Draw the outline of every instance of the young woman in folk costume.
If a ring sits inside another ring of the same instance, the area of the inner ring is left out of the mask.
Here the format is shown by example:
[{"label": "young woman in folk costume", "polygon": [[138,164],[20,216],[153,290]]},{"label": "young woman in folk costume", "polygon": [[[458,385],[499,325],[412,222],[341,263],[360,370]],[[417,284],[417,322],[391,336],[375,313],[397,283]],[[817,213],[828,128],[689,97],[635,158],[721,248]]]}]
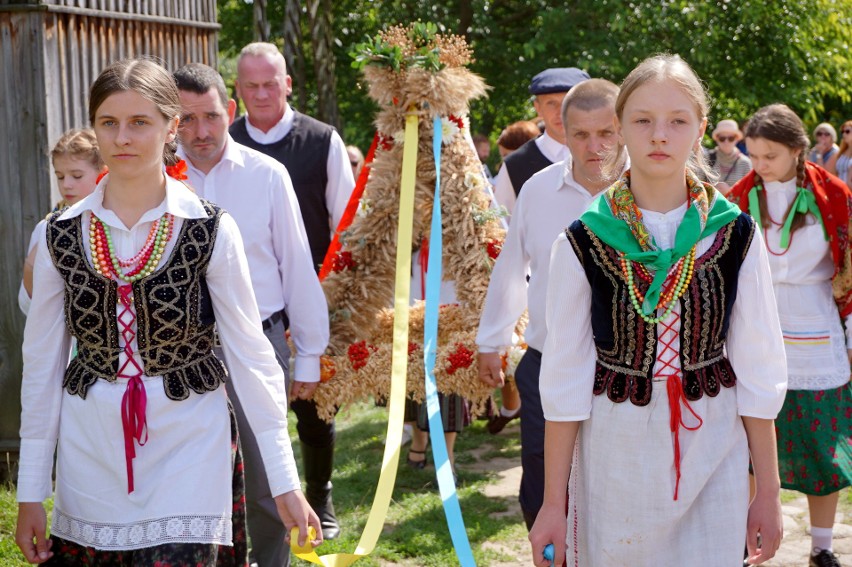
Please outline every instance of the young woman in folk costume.
[{"label": "young woman in folk costume", "polygon": [[781,485],[808,495],[812,538],[811,566],[819,567],[840,565],[832,551],[832,532],[839,491],[852,481],[852,391],[849,384],[852,337],[852,250],[849,245],[852,192],[837,178],[805,159],[809,140],[800,118],[787,106],[776,104],[760,109],[750,120],[744,133],[754,169],[732,189],[731,200],[754,217],[767,247],[780,320],[784,336],[788,373],[788,393],[776,423]]},{"label": "young woman in folk costume", "polygon": [[[56,210],[71,206],[94,191],[98,177],[104,167],[104,163],[100,156],[94,132],[90,129],[70,129],[62,135],[51,151],[51,159],[58,186],[62,198],[56,206]],[[25,315],[28,313],[32,292],[33,267],[38,243],[44,241],[46,218],[38,223],[32,233],[28,248],[28,252],[23,269],[23,276],[18,297],[19,306]]]},{"label": "young woman in folk costume", "polygon": [[[302,541],[310,523],[320,535],[319,522],[302,495],[286,426],[284,378],[262,330],[239,234],[234,219],[164,173],[164,164],[172,165],[181,103],[171,74],[151,60],[123,60],[104,70],[91,88],[89,114],[103,158],[110,171],[90,196],[48,218],[45,241],[36,256],[33,299],[24,336],[20,465],[17,496],[19,507],[16,541],[29,562],[62,565],[243,565],[247,563],[241,465],[235,427],[222,381],[226,379],[223,365],[212,353],[215,323],[228,358],[235,386],[244,403],[258,409],[251,416],[282,519],[288,527],[299,526]],[[43,501],[51,495],[51,469],[57,444],[55,505],[50,540],[46,540]],[[69,365],[68,348],[73,335],[79,351]]]},{"label": "young woman in folk costume", "polygon": [[[632,166],[554,244],[548,287],[548,334],[543,353],[540,389],[545,418],[545,504],[530,535],[535,566],[548,565],[541,552],[551,542],[555,548],[555,564],[560,565],[566,552],[569,566],[668,566],[683,562],[693,566],[737,565],[747,542],[751,564],[771,559],[780,544],[782,529],[773,421],[782,403],[786,382],[783,348],[765,249],[753,221],[695,175],[704,166],[699,144],[706,128],[707,102],[701,83],[689,66],[677,56],[661,55],[645,60],[625,78],[615,107],[620,152],[626,145]],[[747,468],[750,452],[757,478],[757,494],[750,504]],[[570,487],[566,520],[566,483]]]}]

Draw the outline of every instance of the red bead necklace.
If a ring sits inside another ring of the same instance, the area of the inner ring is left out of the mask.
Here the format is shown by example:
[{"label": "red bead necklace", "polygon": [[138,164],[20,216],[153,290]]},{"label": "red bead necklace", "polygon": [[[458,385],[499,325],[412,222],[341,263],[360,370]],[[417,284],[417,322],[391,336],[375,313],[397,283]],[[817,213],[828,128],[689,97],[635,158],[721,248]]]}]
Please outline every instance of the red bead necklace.
[{"label": "red bead necklace", "polygon": [[[142,249],[130,259],[123,260],[118,257],[114,250],[112,239],[109,229],[94,213],[90,213],[89,240],[93,266],[97,272],[108,278],[115,277],[127,283],[132,283],[153,273],[161,260],[166,246],[172,235],[174,222],[174,216],[165,212],[162,217],[153,223]],[[123,271],[127,268],[131,268],[127,273]]]}]

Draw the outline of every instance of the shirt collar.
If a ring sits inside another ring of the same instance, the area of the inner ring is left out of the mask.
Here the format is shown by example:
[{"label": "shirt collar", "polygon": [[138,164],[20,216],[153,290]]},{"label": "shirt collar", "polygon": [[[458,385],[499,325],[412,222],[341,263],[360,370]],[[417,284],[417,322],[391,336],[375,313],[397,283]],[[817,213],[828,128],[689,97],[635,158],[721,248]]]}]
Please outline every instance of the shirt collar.
[{"label": "shirt collar", "polygon": [[567,151],[567,146],[559,142],[553,138],[546,132],[539,138],[540,148],[544,154],[553,156],[568,152]]},{"label": "shirt collar", "polygon": [[[229,134],[227,134],[224,151],[222,156],[213,169],[219,166],[220,163],[227,161],[232,163],[240,167],[244,167],[244,159],[238,145]],[[191,159],[187,157],[182,145],[178,145],[177,156],[186,162],[188,168],[200,176],[204,177],[206,175],[193,165]]]},{"label": "shirt collar", "polygon": [[[576,180],[573,175],[573,162],[571,154],[569,152],[569,157],[563,162],[562,169],[562,184],[559,189],[560,190],[564,188],[572,187],[590,195],[592,194]],[[629,169],[630,163],[629,156],[627,156],[625,151],[625,163],[619,176]]]},{"label": "shirt collar", "polygon": [[[200,200],[187,185],[170,177],[166,176],[166,197],[159,205],[146,212],[137,223],[146,222],[152,222],[167,212],[177,217],[187,219],[202,218],[206,217],[207,213]],[[127,228],[113,211],[103,206],[104,191],[110,175],[106,175],[98,184],[95,191],[68,209],[60,215],[59,220],[67,220],[81,215],[87,211],[90,211],[111,226],[123,227]]]},{"label": "shirt collar", "polygon": [[246,119],[245,123],[247,131],[250,137],[257,142],[267,144],[276,142],[284,138],[292,128],[295,115],[294,111],[290,105],[286,103],[285,111],[281,119],[269,131],[264,132],[251,124],[249,114],[246,114]]}]

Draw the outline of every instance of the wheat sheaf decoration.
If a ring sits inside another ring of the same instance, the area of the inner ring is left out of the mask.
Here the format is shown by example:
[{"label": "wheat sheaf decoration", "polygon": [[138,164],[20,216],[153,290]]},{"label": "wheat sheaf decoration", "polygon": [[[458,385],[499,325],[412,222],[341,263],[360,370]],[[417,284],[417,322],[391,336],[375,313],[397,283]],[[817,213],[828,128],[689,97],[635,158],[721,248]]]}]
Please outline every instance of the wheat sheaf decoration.
[{"label": "wheat sheaf decoration", "polygon": [[[386,397],[390,382],[396,240],[403,148],[403,131],[407,112],[416,111],[419,120],[418,151],[412,250],[417,250],[429,242],[436,173],[432,150],[434,118],[439,116],[442,126],[441,171],[443,262],[444,279],[454,281],[457,303],[441,306],[436,371],[439,392],[460,395],[471,401],[474,411],[481,409],[491,393],[477,378],[475,336],[492,268],[504,237],[501,211],[492,206],[481,165],[470,141],[468,115],[470,101],[486,94],[485,82],[466,67],[472,62],[472,51],[462,36],[439,34],[434,24],[417,23],[405,27],[397,25],[358,45],[353,52],[354,65],[361,68],[371,96],[381,107],[376,118],[377,142],[368,177],[350,225],[339,231],[339,249],[331,250],[325,262],[331,267],[322,283],[328,301],[331,333],[330,346],[322,361],[323,380],[314,395],[321,417],[331,420],[337,408],[355,400]],[[417,401],[423,401],[423,304],[417,302],[410,310],[408,396]]]}]

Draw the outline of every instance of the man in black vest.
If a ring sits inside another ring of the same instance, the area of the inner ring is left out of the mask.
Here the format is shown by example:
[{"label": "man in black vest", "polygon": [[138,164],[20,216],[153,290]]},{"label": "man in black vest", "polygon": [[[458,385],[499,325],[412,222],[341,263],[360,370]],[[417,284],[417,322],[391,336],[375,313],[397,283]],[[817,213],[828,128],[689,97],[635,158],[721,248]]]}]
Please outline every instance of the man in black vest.
[{"label": "man in black vest", "polygon": [[[293,110],[286,101],[291,91],[291,77],[287,75],[285,59],[276,46],[268,43],[251,43],[241,50],[237,66],[237,91],[248,113],[234,121],[229,130],[234,141],[269,155],[283,163],[290,175],[304,222],[315,269],[319,269],[330,243],[331,235],[344,211],[355,184],[343,141],[332,127]],[[332,489],[331,478],[335,437],[334,423],[328,424],[318,417],[315,404],[309,398],[317,384],[294,381],[291,387],[295,389],[296,399],[290,403],[298,419],[297,428],[301,444],[306,485],[305,494],[321,520],[324,538],[333,539],[339,534],[339,525],[334,513],[331,494]]]},{"label": "man in black vest", "polygon": [[572,87],[590,78],[587,72],[571,67],[568,68],[550,68],[534,76],[528,90],[533,96],[533,106],[544,124],[544,133],[537,138],[526,143],[506,158],[503,166],[494,179],[495,198],[512,213],[516,198],[524,183],[534,174],[552,164],[569,158],[561,116],[562,102],[565,95]]}]

